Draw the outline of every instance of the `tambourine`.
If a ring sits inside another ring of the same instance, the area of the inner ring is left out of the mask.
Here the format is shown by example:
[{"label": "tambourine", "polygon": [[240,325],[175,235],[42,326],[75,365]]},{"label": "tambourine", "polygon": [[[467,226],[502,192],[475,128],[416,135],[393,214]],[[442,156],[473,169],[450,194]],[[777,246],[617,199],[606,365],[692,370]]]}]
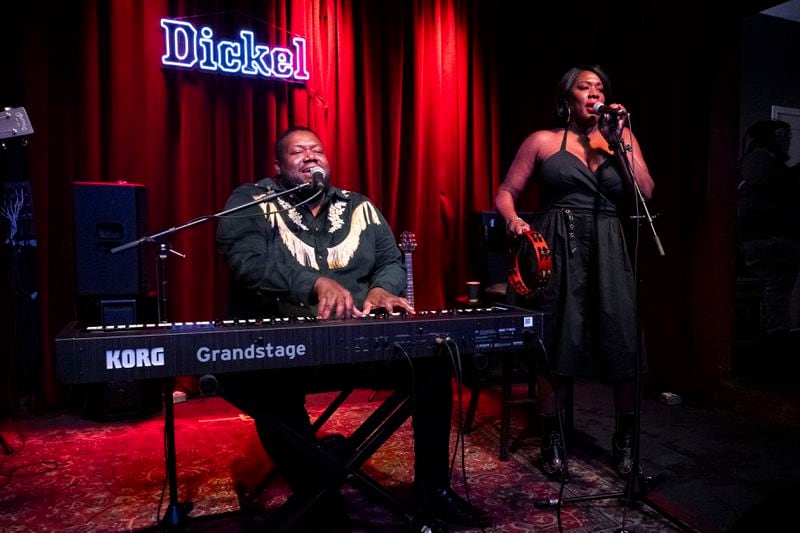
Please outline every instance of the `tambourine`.
[{"label": "tambourine", "polygon": [[551,276],[552,262],[551,253],[544,238],[540,232],[532,229],[514,237],[509,250],[508,263],[508,282],[512,289],[520,295],[529,298],[537,296],[544,290]]}]

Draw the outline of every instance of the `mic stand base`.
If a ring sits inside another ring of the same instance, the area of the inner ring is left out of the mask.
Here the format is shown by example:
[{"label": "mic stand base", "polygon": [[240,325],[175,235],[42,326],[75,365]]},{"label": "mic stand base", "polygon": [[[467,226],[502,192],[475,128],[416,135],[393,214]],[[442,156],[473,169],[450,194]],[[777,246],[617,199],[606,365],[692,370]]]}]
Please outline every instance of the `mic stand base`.
[{"label": "mic stand base", "polygon": [[174,378],[169,378],[164,380],[163,392],[165,417],[164,423],[165,431],[166,463],[166,470],[169,492],[169,502],[164,516],[160,522],[161,527],[167,529],[178,529],[183,527],[188,520],[188,514],[194,506],[191,502],[179,503],[178,498],[177,465],[176,456],[174,420],[174,402],[173,398]]},{"label": "mic stand base", "polygon": [[[594,495],[558,499],[558,498],[536,501],[533,506],[538,509],[557,508],[568,504],[609,499],[622,499],[625,506],[632,507],[638,502],[644,503],[666,518],[681,531],[692,532],[697,531],[647,497],[647,493],[664,480],[664,474],[651,475],[640,474],[627,482],[625,490],[616,492],[601,493]],[[630,530],[625,527],[614,529],[614,533],[629,533]]]},{"label": "mic stand base", "polygon": [[192,511],[193,505],[190,501],[186,503],[171,503],[168,505],[164,516],[159,523],[159,525],[162,529],[175,530],[183,528],[189,520],[188,513]]},{"label": "mic stand base", "polygon": [[643,500],[646,496],[646,491],[652,488],[663,479],[663,475],[653,476],[649,476],[644,474],[640,474],[627,482],[625,490],[614,492],[602,493],[594,495],[564,498],[553,498],[546,500],[541,500],[534,503],[535,508],[542,509],[562,506],[566,504],[607,499],[624,499],[626,505],[630,506],[637,500]]}]

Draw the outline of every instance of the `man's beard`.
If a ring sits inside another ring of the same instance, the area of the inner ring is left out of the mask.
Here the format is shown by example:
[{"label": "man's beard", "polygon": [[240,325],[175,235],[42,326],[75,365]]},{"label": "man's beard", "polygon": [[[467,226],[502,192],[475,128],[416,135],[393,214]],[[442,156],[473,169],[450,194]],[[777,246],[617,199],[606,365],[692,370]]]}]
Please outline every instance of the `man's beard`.
[{"label": "man's beard", "polygon": [[289,177],[282,175],[278,175],[276,178],[279,183],[288,189],[296,187],[306,183],[311,183],[313,185],[288,195],[293,201],[293,203],[298,203],[306,201],[318,193],[319,189],[314,187],[313,182],[300,180],[299,178],[293,177]]}]

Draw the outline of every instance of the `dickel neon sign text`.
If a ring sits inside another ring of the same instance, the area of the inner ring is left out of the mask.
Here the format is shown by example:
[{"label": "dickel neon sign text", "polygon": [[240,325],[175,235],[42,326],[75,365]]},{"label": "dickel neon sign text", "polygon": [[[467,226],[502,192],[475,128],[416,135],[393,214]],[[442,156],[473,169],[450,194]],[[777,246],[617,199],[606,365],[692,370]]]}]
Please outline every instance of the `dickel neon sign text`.
[{"label": "dickel neon sign text", "polygon": [[257,43],[253,32],[248,30],[240,30],[238,40],[215,40],[213,30],[206,26],[197,28],[189,22],[170,19],[161,19],[161,25],[165,34],[165,52],[162,58],[162,64],[167,66],[223,73],[301,81],[309,80],[309,74],[307,69],[306,40],[295,36],[292,40],[292,48],[272,47]]}]

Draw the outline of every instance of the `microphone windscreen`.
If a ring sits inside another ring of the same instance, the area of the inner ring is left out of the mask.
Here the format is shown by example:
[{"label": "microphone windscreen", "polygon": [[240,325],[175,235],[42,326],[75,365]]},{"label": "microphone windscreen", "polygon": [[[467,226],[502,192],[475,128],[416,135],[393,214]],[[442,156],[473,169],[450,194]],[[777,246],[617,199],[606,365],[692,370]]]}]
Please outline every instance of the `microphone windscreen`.
[{"label": "microphone windscreen", "polygon": [[325,188],[327,184],[326,179],[326,173],[324,169],[320,167],[312,167],[310,171],[312,187],[315,190],[321,190]]}]

